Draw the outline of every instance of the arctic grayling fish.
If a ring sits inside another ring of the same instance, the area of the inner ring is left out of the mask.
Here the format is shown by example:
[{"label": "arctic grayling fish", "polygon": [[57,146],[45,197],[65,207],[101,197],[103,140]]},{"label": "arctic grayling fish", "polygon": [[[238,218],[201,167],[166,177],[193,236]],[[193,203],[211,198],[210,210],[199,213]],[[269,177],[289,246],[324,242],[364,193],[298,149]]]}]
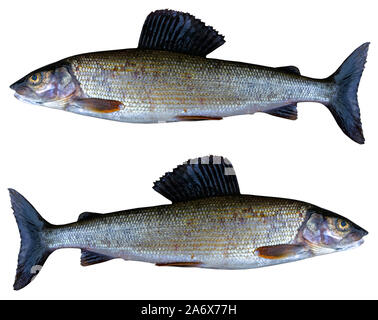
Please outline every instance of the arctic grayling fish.
[{"label": "arctic grayling fish", "polygon": [[226,158],[210,156],[191,160],[166,174],[154,184],[154,189],[170,200],[173,204],[135,209],[106,214],[85,212],[81,214],[77,222],[64,225],[53,225],[44,220],[26,199],[14,190],[10,190],[11,201],[21,236],[21,246],[14,289],[18,290],[30,283],[51,253],[59,248],[78,248],[82,250],[81,264],[86,266],[118,258],[154,263],[160,266],[186,266],[206,268],[231,269],[255,268],[294,261],[320,255],[348,249],[362,244],[366,231],[349,220],[332,212],[304,202],[293,200],[240,194],[238,182],[231,164]]},{"label": "arctic grayling fish", "polygon": [[129,49],[82,54],[67,58],[39,69],[25,76],[10,87],[16,91],[15,96],[21,100],[34,104],[46,106],[85,115],[118,121],[148,123],[190,120],[214,120],[229,116],[262,112],[293,120],[297,118],[296,102],[318,102],[323,104],[329,109],[344,133],[359,144],[364,143],[357,97],[357,90],[366,59],[369,44],[365,43],[353,52],[335,73],[325,79],[317,79],[301,76],[298,68],[292,66],[276,68],[205,58],[208,54],[224,43],[224,37],[199,20],[188,14],[169,10],[161,10],[150,13],[144,24],[137,49]]}]

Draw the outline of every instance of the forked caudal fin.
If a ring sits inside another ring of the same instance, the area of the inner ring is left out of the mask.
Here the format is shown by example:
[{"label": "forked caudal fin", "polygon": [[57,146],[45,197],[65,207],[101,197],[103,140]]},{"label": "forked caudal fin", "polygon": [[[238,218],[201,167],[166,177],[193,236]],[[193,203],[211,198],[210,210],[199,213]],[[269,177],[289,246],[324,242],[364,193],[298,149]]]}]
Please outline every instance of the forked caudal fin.
[{"label": "forked caudal fin", "polygon": [[47,227],[51,225],[44,220],[34,208],[23,196],[13,189],[9,189],[12,206],[19,230],[21,239],[21,246],[18,258],[17,272],[14,287],[15,291],[21,289],[31,282],[38,273],[51,252],[43,242],[41,236],[41,232]]},{"label": "forked caudal fin", "polygon": [[364,67],[366,61],[369,43],[365,43],[358,48],[350,55],[333,75],[327,79],[335,83],[337,87],[337,93],[327,106],[331,112],[339,126],[346,135],[359,144],[364,144],[364,139],[360,117],[360,112],[357,99],[357,92],[360,80]]}]

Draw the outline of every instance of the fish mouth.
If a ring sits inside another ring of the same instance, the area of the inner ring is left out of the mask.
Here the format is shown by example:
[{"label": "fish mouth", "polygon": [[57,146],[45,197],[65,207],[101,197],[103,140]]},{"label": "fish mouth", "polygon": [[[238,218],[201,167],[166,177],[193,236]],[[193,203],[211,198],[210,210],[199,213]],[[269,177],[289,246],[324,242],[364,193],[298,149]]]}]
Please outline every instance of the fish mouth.
[{"label": "fish mouth", "polygon": [[24,102],[37,105],[41,105],[42,102],[35,98],[37,98],[37,97],[33,91],[27,87],[24,83],[24,78],[23,78],[10,85],[10,89],[14,90],[15,91],[14,96],[19,100],[23,102]]},{"label": "fish mouth", "polygon": [[364,243],[364,239],[362,237],[360,240],[356,241],[353,242],[348,245],[341,247],[337,248],[336,251],[343,251],[354,248],[358,247]]},{"label": "fish mouth", "polygon": [[29,99],[22,95],[16,92],[15,91],[14,97],[23,102],[36,105],[41,105],[42,103],[43,102],[32,100],[33,99]]}]

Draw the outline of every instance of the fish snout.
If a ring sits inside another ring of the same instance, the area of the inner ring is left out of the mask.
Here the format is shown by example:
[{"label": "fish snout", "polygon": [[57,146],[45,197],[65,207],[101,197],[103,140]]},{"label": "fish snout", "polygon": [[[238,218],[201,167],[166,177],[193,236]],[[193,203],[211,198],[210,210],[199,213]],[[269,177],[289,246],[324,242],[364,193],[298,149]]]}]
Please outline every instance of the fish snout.
[{"label": "fish snout", "polygon": [[368,236],[368,231],[364,229],[361,228],[362,237],[366,236],[367,234]]},{"label": "fish snout", "polygon": [[10,85],[10,89],[17,91],[16,90],[18,86],[18,83],[16,82]]},{"label": "fish snout", "polygon": [[17,91],[17,89],[19,89],[24,82],[23,79],[21,79],[19,80],[14,83],[10,85],[10,89],[11,89],[15,91]]},{"label": "fish snout", "polygon": [[361,238],[367,235],[368,235],[368,231],[357,225],[354,225],[354,233],[355,233]]},{"label": "fish snout", "polygon": [[362,239],[368,234],[368,233],[369,232],[364,229],[359,227],[359,228],[350,233],[349,238],[354,242],[358,242],[363,241]]},{"label": "fish snout", "polygon": [[358,231],[358,234],[360,238],[362,238],[367,235],[368,235],[368,231],[362,228],[361,227]]}]

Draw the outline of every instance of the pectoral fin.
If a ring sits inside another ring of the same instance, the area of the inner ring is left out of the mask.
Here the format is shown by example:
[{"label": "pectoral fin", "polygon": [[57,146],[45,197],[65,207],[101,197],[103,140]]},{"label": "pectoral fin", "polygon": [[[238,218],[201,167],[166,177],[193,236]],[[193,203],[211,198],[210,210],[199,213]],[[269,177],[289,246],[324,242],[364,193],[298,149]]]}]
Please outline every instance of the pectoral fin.
[{"label": "pectoral fin", "polygon": [[303,252],[304,248],[304,246],[302,245],[290,244],[280,244],[282,245],[265,246],[257,248],[254,252],[257,255],[262,258],[269,259],[281,259],[291,257]]},{"label": "pectoral fin", "polygon": [[110,100],[94,98],[78,98],[80,99],[75,99],[74,104],[75,106],[88,110],[99,113],[110,113],[115,112],[120,110],[123,104],[121,102],[114,100]]}]

